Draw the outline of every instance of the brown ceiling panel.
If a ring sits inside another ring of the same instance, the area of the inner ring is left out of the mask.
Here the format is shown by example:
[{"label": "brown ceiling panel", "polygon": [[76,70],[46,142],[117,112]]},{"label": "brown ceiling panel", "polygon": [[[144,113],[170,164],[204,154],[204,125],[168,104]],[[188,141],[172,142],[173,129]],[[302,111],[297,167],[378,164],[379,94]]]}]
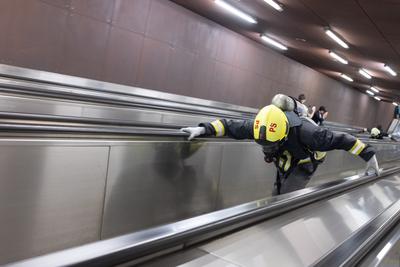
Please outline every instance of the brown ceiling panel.
[{"label": "brown ceiling panel", "polygon": [[72,0],[71,5],[71,10],[81,15],[90,17],[99,20],[103,22],[111,22],[112,15],[114,6],[114,1],[110,0],[84,0],[86,1],[78,0]]},{"label": "brown ceiling panel", "polygon": [[[394,49],[396,53],[393,57],[387,58],[387,62],[393,65],[393,64],[397,63],[400,58],[400,32],[399,28],[400,24],[400,1],[395,2],[387,1],[383,1],[363,0],[358,2],[360,2],[360,6],[365,13],[370,19],[385,41],[387,43]],[[399,65],[394,66],[395,67],[399,68]]]},{"label": "brown ceiling panel", "polygon": [[39,0],[41,1],[49,4],[54,6],[66,9],[69,9],[71,5],[71,0]]},{"label": "brown ceiling panel", "polygon": [[[284,7],[284,12],[279,12],[270,7],[262,0],[225,0],[225,1],[256,18],[258,23],[252,24],[242,21],[215,5],[214,0],[172,0],[175,2],[193,11],[249,38],[261,43],[260,34],[267,33],[288,47],[288,51],[282,52],[287,56],[342,82],[339,74],[346,73],[354,79],[352,86],[364,92],[372,84],[378,87],[382,92],[382,98],[388,100],[400,98],[400,76],[392,77],[382,68],[386,62],[400,73],[400,0],[337,0],[333,1],[311,0],[280,0]],[[344,38],[350,46],[350,49],[344,49],[326,36],[324,29],[327,25]],[[328,54],[328,50],[332,50],[349,60],[348,66],[341,64],[333,60]],[[361,67],[367,69],[374,79],[369,80],[360,75],[358,71]],[[244,59],[238,59],[247,69],[252,66]],[[229,53],[229,45],[226,52]]]},{"label": "brown ceiling panel", "polygon": [[144,36],[139,34],[115,27],[111,28],[109,41],[106,52],[104,71],[105,80],[118,83],[129,84],[134,84],[136,80],[139,66],[140,56],[144,40]]},{"label": "brown ceiling panel", "polygon": [[145,33],[146,28],[146,24],[149,13],[150,5],[151,1],[145,0],[115,0],[114,9],[113,19],[112,23],[117,26],[134,32],[141,33]]}]

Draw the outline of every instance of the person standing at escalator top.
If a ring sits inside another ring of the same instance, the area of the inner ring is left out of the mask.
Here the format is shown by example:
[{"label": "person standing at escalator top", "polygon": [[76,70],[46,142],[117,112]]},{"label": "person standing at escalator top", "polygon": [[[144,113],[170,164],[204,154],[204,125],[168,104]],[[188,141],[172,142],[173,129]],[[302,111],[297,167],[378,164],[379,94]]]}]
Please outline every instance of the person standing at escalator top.
[{"label": "person standing at escalator top", "polygon": [[400,106],[397,105],[394,110],[394,117],[395,119],[399,119],[400,117]]},{"label": "person standing at escalator top", "polygon": [[262,148],[264,155],[264,160],[268,163],[274,163],[277,169],[276,180],[273,195],[282,194],[304,188],[319,165],[324,161],[327,151],[336,149],[345,150],[360,157],[367,162],[366,173],[370,170],[379,175],[380,171],[373,147],[365,144],[350,134],[332,131],[318,126],[308,118],[300,117],[297,113],[297,101],[293,98],[279,93],[272,100],[272,104],[264,107],[259,111],[254,120],[235,120],[221,119],[210,122],[201,123],[196,127],[181,128],[182,131],[190,134],[188,140],[198,137],[214,136],[218,137],[227,136],[236,139],[254,139]]},{"label": "person standing at escalator top", "polygon": [[[311,118],[314,116],[316,108],[313,106],[307,107],[305,103],[307,102],[305,94],[300,94],[296,100],[298,101],[297,109],[299,117],[307,117]],[[311,110],[309,113],[309,109]]]}]

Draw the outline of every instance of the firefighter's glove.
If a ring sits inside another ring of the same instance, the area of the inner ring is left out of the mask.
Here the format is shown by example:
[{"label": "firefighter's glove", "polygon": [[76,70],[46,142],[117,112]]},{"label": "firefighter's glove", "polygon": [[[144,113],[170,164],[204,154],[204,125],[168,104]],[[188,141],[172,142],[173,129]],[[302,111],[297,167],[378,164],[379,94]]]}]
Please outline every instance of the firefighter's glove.
[{"label": "firefighter's glove", "polygon": [[205,134],[206,130],[204,127],[189,127],[185,128],[179,129],[183,132],[189,133],[191,135],[188,138],[188,140],[192,140],[192,139],[201,135]]},{"label": "firefighter's glove", "polygon": [[373,174],[380,175],[380,171],[376,156],[375,154],[367,163],[367,166],[365,170],[365,174]]}]

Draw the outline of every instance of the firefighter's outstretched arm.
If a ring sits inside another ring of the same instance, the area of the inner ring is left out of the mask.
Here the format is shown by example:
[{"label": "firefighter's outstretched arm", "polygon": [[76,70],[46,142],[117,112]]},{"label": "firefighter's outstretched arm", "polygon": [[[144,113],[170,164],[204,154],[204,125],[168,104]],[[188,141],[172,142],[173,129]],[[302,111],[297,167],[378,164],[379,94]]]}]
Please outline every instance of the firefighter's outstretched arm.
[{"label": "firefighter's outstretched arm", "polygon": [[349,134],[340,132],[331,131],[327,129],[316,126],[310,122],[306,122],[301,126],[300,133],[300,138],[302,143],[312,151],[328,151],[337,149],[341,150],[345,150],[354,155],[360,156],[363,160],[367,162],[367,166],[366,173],[371,169],[377,174],[379,175],[379,168],[377,160],[375,154],[375,150],[370,146],[365,144],[355,137]]},{"label": "firefighter's outstretched arm", "polygon": [[181,131],[186,132],[190,134],[188,140],[191,140],[196,137],[201,136],[217,136],[215,137],[227,136],[236,139],[253,139],[253,120],[234,120],[220,119],[214,121],[210,123],[202,123],[197,127],[192,127],[182,128]]}]

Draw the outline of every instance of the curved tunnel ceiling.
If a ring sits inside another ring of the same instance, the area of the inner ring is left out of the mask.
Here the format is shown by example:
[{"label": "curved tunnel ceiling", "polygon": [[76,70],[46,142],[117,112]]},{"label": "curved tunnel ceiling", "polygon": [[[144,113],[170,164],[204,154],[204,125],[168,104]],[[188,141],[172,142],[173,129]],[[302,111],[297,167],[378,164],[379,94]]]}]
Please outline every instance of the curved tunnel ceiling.
[{"label": "curved tunnel ceiling", "polygon": [[[246,23],[215,5],[214,0],[171,0],[232,30],[261,43],[260,33],[266,33],[289,48],[287,51],[281,52],[287,56],[344,83],[340,76],[341,72],[353,78],[355,82],[347,84],[363,92],[372,84],[382,91],[377,94],[385,101],[400,101],[400,73],[395,78],[384,70],[384,64],[391,66],[396,72],[400,72],[400,0],[337,0],[333,1],[311,0],[280,0],[284,10],[280,12],[272,8],[262,0],[223,0],[257,19],[257,24]],[[343,48],[333,41],[326,35],[324,30],[327,26],[344,38],[351,48],[347,49]],[[329,54],[330,49],[349,61],[348,65],[341,64],[333,60]],[[359,68],[365,68],[373,77],[370,81],[358,73]]]}]

